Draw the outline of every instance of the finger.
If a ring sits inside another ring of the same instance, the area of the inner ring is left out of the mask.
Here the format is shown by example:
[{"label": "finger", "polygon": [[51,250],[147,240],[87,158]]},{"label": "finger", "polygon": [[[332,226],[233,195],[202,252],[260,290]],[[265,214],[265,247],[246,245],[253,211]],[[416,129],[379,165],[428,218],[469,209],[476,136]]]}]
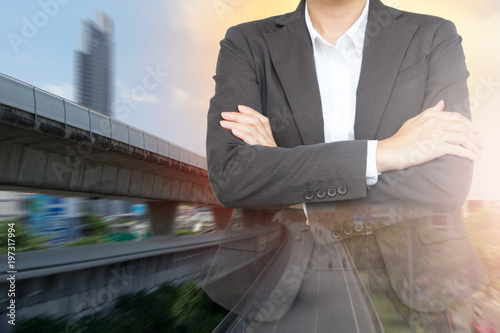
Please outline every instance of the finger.
[{"label": "finger", "polygon": [[226,121],[222,120],[224,121],[220,121],[221,127],[228,129],[232,131],[233,135],[242,140],[248,144],[252,144],[271,145],[268,141],[255,127],[241,123]]},{"label": "finger", "polygon": [[427,110],[434,111],[443,111],[444,109],[445,104],[443,100],[440,100],[437,104]]},{"label": "finger", "polygon": [[[472,121],[461,114],[457,112],[447,111],[444,110],[445,104],[443,100],[440,100],[436,105],[424,111],[431,111],[429,112],[432,116],[436,116],[441,119],[446,120],[451,120],[460,121],[464,123],[478,134],[479,134],[479,130],[472,122]],[[438,112],[440,111],[446,111],[444,112]]]},{"label": "finger", "polygon": [[[259,145],[271,147],[276,147],[276,145],[273,140],[273,142],[268,141],[267,139],[261,136],[256,136],[251,132],[249,132],[245,131],[245,128],[234,128],[231,130],[234,136],[242,140],[246,143],[252,145]],[[251,129],[251,127],[247,127],[247,129]]]},{"label": "finger", "polygon": [[237,112],[222,112],[221,115],[222,118],[226,120],[231,120],[232,122],[235,118],[235,116],[239,113]]},{"label": "finger", "polygon": [[226,129],[232,129],[234,122],[222,120],[220,122],[220,126]]},{"label": "finger", "polygon": [[[266,127],[266,123],[263,123],[260,118],[255,116],[241,113],[237,112],[222,112],[221,115],[223,119],[255,127],[263,136],[269,139],[272,135],[271,131],[267,121],[268,130]],[[263,118],[267,119],[266,117]]]},{"label": "finger", "polygon": [[479,142],[479,131],[475,125],[471,121],[459,114],[451,114],[449,115],[436,115],[435,120],[438,120],[438,123],[434,123],[434,127],[435,126],[446,131],[450,131],[468,133],[469,135],[477,137]]},{"label": "finger", "polygon": [[253,116],[259,119],[264,126],[265,129],[270,137],[273,137],[272,130],[271,128],[269,119],[265,116],[263,115],[259,112],[247,106],[243,105],[238,105],[238,109],[241,113]]},{"label": "finger", "polygon": [[[256,126],[264,126],[260,129],[263,134],[266,133],[267,137],[270,141],[274,142],[274,138],[270,124],[270,122],[268,118],[257,111],[247,106],[243,105],[238,105],[238,109],[240,113],[236,112],[226,112],[220,113],[224,119],[236,121],[241,122],[248,124],[253,124]],[[249,116],[248,118],[240,118],[241,113],[242,114]],[[254,122],[256,119],[260,120],[260,123]]]},{"label": "finger", "polygon": [[444,130],[452,135],[459,135],[463,136],[465,141],[468,143],[474,144],[478,149],[482,149],[485,147],[484,146],[478,134],[463,124],[454,123],[456,124],[446,123],[448,124],[444,125]]},{"label": "finger", "polygon": [[252,115],[248,115],[240,113],[236,116],[237,120],[237,122],[248,125],[248,126],[252,126],[258,131],[265,137],[269,137],[270,136],[270,132],[268,128],[266,128],[266,124],[258,117]]},{"label": "finger", "polygon": [[440,100],[437,104],[431,107],[430,107],[422,112],[420,113],[423,115],[427,114],[431,114],[438,113],[444,111],[444,101],[442,100]]},{"label": "finger", "polygon": [[249,133],[243,132],[242,131],[235,128],[234,127],[231,131],[234,136],[240,139],[246,143],[250,145],[255,145],[260,143],[251,135]]},{"label": "finger", "polygon": [[233,135],[243,140],[245,143],[253,145],[260,145],[272,147],[276,147],[277,146],[273,139],[271,140],[265,136],[264,136],[258,131],[254,127],[242,124],[235,124],[232,129]]},{"label": "finger", "polygon": [[444,142],[455,145],[460,146],[469,150],[479,157],[482,155],[480,146],[474,142],[474,141],[470,136],[465,133],[451,132],[447,132],[444,136]]},{"label": "finger", "polygon": [[221,115],[223,119],[231,121],[236,122],[247,124],[255,124],[255,120],[259,120],[255,117],[247,115],[237,112],[222,112]]},{"label": "finger", "polygon": [[243,105],[238,105],[238,111],[247,114],[251,114],[257,116],[257,115],[261,115],[261,113],[257,111],[250,107]]},{"label": "finger", "polygon": [[452,123],[460,123],[462,124],[472,131],[477,134],[481,133],[480,132],[476,125],[474,125],[472,121],[461,114],[457,112],[446,111],[444,112],[434,113],[433,116],[440,120],[445,121]]},{"label": "finger", "polygon": [[267,118],[259,112],[250,107],[243,105],[238,105],[238,111],[245,114],[254,116],[262,119],[263,118]]},{"label": "finger", "polygon": [[477,155],[472,151],[461,146],[456,145],[452,144],[448,144],[443,147],[446,155],[452,155],[460,157],[466,158],[473,162],[478,160],[481,157]]}]

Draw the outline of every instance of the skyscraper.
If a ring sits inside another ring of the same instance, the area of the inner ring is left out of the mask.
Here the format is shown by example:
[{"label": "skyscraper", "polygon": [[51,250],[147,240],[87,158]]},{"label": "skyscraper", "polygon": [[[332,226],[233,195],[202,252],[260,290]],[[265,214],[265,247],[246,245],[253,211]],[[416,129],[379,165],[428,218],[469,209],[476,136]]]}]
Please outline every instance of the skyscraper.
[{"label": "skyscraper", "polygon": [[114,83],[113,69],[114,63],[114,25],[111,19],[107,15],[102,12],[98,12],[98,23],[88,19],[83,21],[82,32],[82,51],[75,51],[75,77],[76,95],[78,103],[93,110],[104,114],[108,116],[112,116],[113,87]]}]

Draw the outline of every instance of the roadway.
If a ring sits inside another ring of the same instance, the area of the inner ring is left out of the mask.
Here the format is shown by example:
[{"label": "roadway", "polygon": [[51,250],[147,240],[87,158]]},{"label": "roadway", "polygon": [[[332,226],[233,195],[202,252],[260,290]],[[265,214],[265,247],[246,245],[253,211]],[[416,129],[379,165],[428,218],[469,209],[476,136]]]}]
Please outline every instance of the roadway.
[{"label": "roadway", "polygon": [[[299,289],[297,295],[287,313],[274,321],[267,321],[249,320],[245,323],[239,318],[235,318],[235,324],[226,332],[257,332],[261,333],[298,332],[327,332],[360,333],[375,332],[380,331],[375,327],[377,322],[373,317],[374,313],[370,303],[366,301],[363,291],[346,251],[342,243],[326,237],[330,234],[320,228],[313,227],[306,233],[313,234],[315,245],[305,271],[304,277]],[[307,241],[294,239],[294,247],[301,247],[300,242]]]},{"label": "roadway", "polygon": [[[175,238],[165,237],[154,237],[140,242],[135,241],[101,244],[83,247],[60,247],[37,251],[20,252],[16,254],[17,279],[22,280],[63,273],[71,271],[88,270],[93,268],[136,260],[145,260],[155,256],[180,253],[191,253],[198,251],[202,253],[208,249],[214,251],[218,246],[223,231],[216,232],[199,235],[189,235]],[[0,271],[5,273],[0,274],[2,281],[7,277],[7,254],[1,254],[0,259]],[[181,256],[178,260],[184,260]]]}]

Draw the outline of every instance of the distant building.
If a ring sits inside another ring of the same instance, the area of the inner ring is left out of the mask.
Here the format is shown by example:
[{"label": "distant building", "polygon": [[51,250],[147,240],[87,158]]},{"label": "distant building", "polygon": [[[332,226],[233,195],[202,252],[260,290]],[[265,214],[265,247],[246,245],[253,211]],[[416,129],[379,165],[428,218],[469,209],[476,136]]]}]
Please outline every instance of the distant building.
[{"label": "distant building", "polygon": [[0,219],[7,219],[23,217],[25,213],[24,210],[24,202],[26,199],[27,194],[16,192],[8,192],[0,191]]},{"label": "distant building", "polygon": [[91,199],[86,199],[84,203],[84,209],[90,213],[94,214],[103,215],[111,215],[124,214],[132,212],[132,208],[135,203],[130,201],[120,200],[98,199],[97,200]]},{"label": "distant building", "polygon": [[28,228],[29,232],[41,236],[48,236],[53,239],[54,244],[63,243],[75,239],[78,234],[78,226],[81,214],[80,211],[81,199],[77,198],[66,198],[27,193],[0,191],[0,220],[14,220],[23,224]]},{"label": "distant building", "polygon": [[45,236],[51,238],[51,242],[55,245],[66,243],[77,239],[79,235],[79,226],[82,214],[81,207],[84,199],[78,198],[72,198],[51,196],[36,194],[31,194],[26,196],[25,205],[25,215],[24,220],[31,232],[39,236]]},{"label": "distant building", "polygon": [[0,220],[14,220],[25,225],[30,233],[51,238],[51,242],[55,245],[66,243],[78,239],[80,235],[82,216],[86,214],[93,214],[109,216],[113,216],[126,215],[135,220],[144,219],[147,213],[147,207],[143,204],[137,204],[129,201],[113,200],[94,200],[86,198],[78,198],[51,196],[31,193],[11,192],[0,191]]},{"label": "distant building", "polygon": [[82,30],[82,51],[75,51],[75,76],[76,98],[78,103],[93,110],[108,116],[112,116],[112,106],[114,91],[114,75],[113,71],[114,63],[114,25],[112,21],[105,13],[98,12],[99,22],[97,23],[91,20],[84,20]]}]

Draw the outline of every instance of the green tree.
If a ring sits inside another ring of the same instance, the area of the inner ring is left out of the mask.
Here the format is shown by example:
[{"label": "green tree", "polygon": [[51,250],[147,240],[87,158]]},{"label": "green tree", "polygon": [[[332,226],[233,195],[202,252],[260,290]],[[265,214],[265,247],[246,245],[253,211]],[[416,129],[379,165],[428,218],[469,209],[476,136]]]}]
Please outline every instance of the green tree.
[{"label": "green tree", "polygon": [[99,244],[108,243],[109,241],[107,238],[102,235],[96,235],[94,236],[90,236],[79,239],[75,241],[64,244],[63,247],[69,247],[86,246]]},{"label": "green tree", "polygon": [[105,315],[101,313],[96,313],[75,322],[42,316],[20,321],[14,329],[14,333],[27,333],[48,332],[61,333],[67,331],[85,333],[190,333],[210,333],[227,314],[226,310],[214,303],[209,298],[196,283],[191,283],[181,286],[174,286],[168,283],[162,285],[157,289],[151,292],[141,291],[136,293],[123,295],[116,302],[114,308]]},{"label": "green tree", "polygon": [[11,237],[15,242],[14,247],[15,245],[16,252],[38,250],[40,250],[48,247],[49,246],[48,242],[52,239],[49,237],[41,237],[33,234],[29,232],[28,228],[21,222],[14,219],[5,219],[0,221],[0,254],[6,254],[8,249],[8,244],[9,224],[13,226],[14,231],[12,234],[16,237]]},{"label": "green tree", "polygon": [[67,323],[66,321],[55,319],[49,316],[45,316],[41,315],[30,319],[17,322],[13,332],[20,333],[43,333],[52,332],[57,333],[66,331]]},{"label": "green tree", "polygon": [[103,218],[98,215],[92,214],[88,214],[83,216],[82,220],[83,224],[82,228],[82,232],[84,236],[90,236],[103,235],[109,232],[109,225],[105,222]]},{"label": "green tree", "polygon": [[171,314],[175,319],[177,327],[184,327],[186,333],[194,333],[211,332],[224,318],[227,313],[225,310],[211,300],[195,282],[183,285],[178,288],[178,295],[172,305]]}]

